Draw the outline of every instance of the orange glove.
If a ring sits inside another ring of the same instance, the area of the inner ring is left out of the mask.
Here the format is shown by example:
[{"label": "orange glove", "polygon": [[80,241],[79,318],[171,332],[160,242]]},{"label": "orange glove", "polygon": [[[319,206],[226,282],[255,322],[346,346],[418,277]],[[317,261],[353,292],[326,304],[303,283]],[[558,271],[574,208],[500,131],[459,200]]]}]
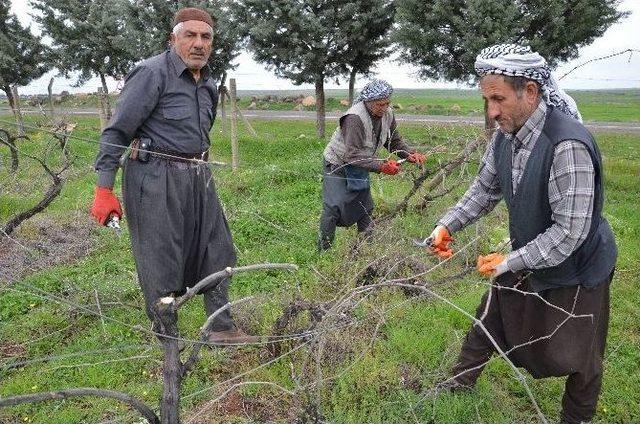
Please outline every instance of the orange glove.
[{"label": "orange glove", "polygon": [[415,163],[421,165],[426,161],[427,157],[423,154],[418,152],[415,152],[410,154],[407,158],[408,162]]},{"label": "orange glove", "polygon": [[453,252],[449,245],[454,240],[451,236],[447,228],[439,224],[433,231],[430,236],[432,239],[432,243],[430,248],[430,252],[442,258],[448,258],[452,256]]},{"label": "orange glove", "polygon": [[498,265],[502,263],[505,259],[505,255],[498,253],[492,253],[485,256],[479,256],[477,262],[477,270],[482,274],[488,277],[496,276],[496,269]]},{"label": "orange glove", "polygon": [[117,215],[120,219],[122,216],[122,209],[119,201],[111,189],[104,187],[96,187],[94,201],[90,213],[101,225],[105,225],[111,215]]},{"label": "orange glove", "polygon": [[394,160],[387,160],[382,164],[380,168],[380,172],[381,172],[388,175],[395,175],[399,173],[400,169],[400,165]]}]

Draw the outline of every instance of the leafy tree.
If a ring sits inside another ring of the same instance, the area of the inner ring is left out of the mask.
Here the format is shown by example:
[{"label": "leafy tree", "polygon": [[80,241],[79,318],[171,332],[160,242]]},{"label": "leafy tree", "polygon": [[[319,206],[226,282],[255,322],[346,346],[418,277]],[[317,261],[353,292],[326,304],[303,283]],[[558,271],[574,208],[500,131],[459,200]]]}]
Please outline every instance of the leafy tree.
[{"label": "leafy tree", "polygon": [[340,32],[346,39],[347,50],[344,55],[344,60],[349,70],[349,104],[353,102],[355,78],[358,74],[369,75],[374,64],[381,59],[389,55],[389,48],[392,42],[388,36],[394,20],[395,8],[392,2],[387,0],[370,0],[366,1],[354,1],[346,3],[344,13],[352,16],[351,20],[347,21],[344,27],[340,28]]},{"label": "leafy tree", "polygon": [[30,28],[23,28],[15,15],[9,13],[10,5],[10,0],[0,0],[0,86],[7,96],[13,110],[15,105],[10,86],[24,86],[41,76],[49,70],[47,58],[47,47],[41,43],[38,38],[31,33]]},{"label": "leafy tree", "polygon": [[95,75],[100,77],[104,91],[108,93],[105,77],[121,78],[128,72],[137,58],[131,51],[128,45],[130,41],[125,30],[124,14],[127,0],[30,0],[30,5],[37,13],[33,13],[34,20],[40,24],[44,35],[52,39],[52,54],[56,68],[67,78],[72,73],[79,72],[75,85],[81,85]]},{"label": "leafy tree", "polygon": [[215,21],[213,44],[213,51],[208,62],[214,78],[224,83],[227,71],[236,67],[231,63],[239,54],[242,43],[242,39],[239,26],[233,22],[232,16],[229,12],[227,0],[202,0],[198,1],[176,0],[139,0],[129,5],[128,17],[127,21],[129,33],[136,41],[130,44],[133,54],[137,54],[140,59],[160,53],[167,49],[174,14],[180,7],[199,7],[209,12]]},{"label": "leafy tree", "polygon": [[397,28],[395,39],[404,51],[403,60],[418,66],[421,78],[443,78],[449,80],[469,80],[473,78],[473,64],[476,56],[482,48],[493,44],[506,42],[527,44],[546,58],[552,66],[577,56],[579,48],[589,44],[598,37],[612,24],[628,14],[615,10],[619,0],[401,0],[397,0]]},{"label": "leafy tree", "polygon": [[[234,9],[238,16],[236,22],[244,22],[250,50],[257,61],[264,63],[279,76],[292,80],[294,84],[313,83],[316,87],[317,135],[322,138],[325,132],[325,113],[324,84],[325,80],[347,74],[353,69],[355,73],[366,72],[378,56],[373,53],[362,53],[361,47],[367,47],[372,40],[371,47],[378,47],[385,44],[381,40],[388,29],[388,17],[380,16],[387,12],[392,15],[390,3],[379,0],[373,2],[369,1],[346,2],[338,0],[234,0]],[[369,26],[379,24],[383,27],[375,30]]]}]

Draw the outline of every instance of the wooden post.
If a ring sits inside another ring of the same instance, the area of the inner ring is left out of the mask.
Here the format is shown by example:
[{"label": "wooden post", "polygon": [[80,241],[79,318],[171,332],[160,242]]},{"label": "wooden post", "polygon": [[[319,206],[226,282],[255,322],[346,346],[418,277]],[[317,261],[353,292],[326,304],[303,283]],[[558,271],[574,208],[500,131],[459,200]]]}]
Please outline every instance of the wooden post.
[{"label": "wooden post", "polygon": [[225,133],[226,109],[225,107],[226,101],[226,97],[228,96],[226,86],[222,84],[219,89],[220,109],[220,130],[224,137]]},{"label": "wooden post", "polygon": [[238,161],[239,163],[238,154],[238,139],[237,120],[238,112],[236,92],[236,82],[235,78],[230,78],[230,89],[231,111],[231,136],[232,158],[232,168],[235,172],[238,168]]},{"label": "wooden post", "polygon": [[[248,120],[241,111],[236,101],[236,111],[243,121],[243,122],[250,133],[253,137],[257,137],[257,133]],[[228,97],[228,92],[227,95]],[[230,96],[229,99],[230,101]]]},{"label": "wooden post", "polygon": [[13,98],[14,105],[14,115],[16,120],[17,126],[17,132],[19,136],[25,136],[25,131],[22,113],[21,112],[20,100],[18,90],[16,85],[12,85],[11,90]]}]

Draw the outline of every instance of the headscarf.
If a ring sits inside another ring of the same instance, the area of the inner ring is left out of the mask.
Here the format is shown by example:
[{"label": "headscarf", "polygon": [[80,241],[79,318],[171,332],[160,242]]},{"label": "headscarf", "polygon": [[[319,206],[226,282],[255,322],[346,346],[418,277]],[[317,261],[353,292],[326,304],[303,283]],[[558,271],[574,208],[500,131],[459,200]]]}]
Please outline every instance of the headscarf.
[{"label": "headscarf", "polygon": [[363,101],[370,101],[389,98],[393,92],[393,87],[389,83],[384,80],[378,79],[374,79],[365,85],[356,99],[354,103],[357,103]]},{"label": "headscarf", "polygon": [[516,77],[522,77],[536,81],[540,85],[542,94],[546,104],[550,105],[581,122],[582,118],[575,102],[570,96],[559,87],[545,59],[529,47],[515,44],[498,44],[483,49],[476,58],[475,65],[475,71],[481,77],[490,74],[495,74]]}]

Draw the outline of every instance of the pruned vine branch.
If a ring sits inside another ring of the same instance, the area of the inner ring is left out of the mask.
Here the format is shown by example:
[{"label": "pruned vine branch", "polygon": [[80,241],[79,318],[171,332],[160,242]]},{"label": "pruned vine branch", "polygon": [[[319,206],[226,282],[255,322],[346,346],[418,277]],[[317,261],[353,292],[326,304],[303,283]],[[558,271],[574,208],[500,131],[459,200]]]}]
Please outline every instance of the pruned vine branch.
[{"label": "pruned vine branch", "polygon": [[151,424],[160,424],[159,418],[147,405],[135,398],[127,394],[115,391],[92,388],[73,388],[64,390],[38,393],[0,398],[0,407],[14,406],[19,404],[39,402],[60,399],[65,399],[73,397],[79,397],[94,396],[115,399],[127,404],[140,413]]}]

